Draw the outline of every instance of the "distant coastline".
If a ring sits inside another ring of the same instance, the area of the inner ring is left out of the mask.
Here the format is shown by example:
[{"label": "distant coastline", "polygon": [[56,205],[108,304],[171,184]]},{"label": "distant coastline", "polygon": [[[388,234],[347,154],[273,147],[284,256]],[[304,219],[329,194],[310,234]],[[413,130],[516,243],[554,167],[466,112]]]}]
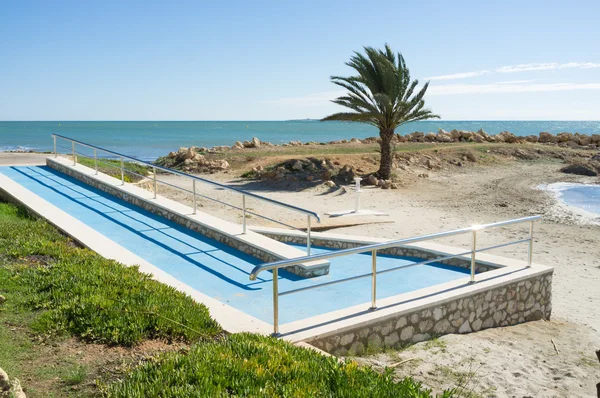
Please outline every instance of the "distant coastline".
[{"label": "distant coastline", "polygon": [[[52,133],[57,133],[128,154],[144,160],[154,160],[160,156],[184,146],[211,147],[221,145],[230,145],[234,142],[248,140],[255,136],[261,140],[279,144],[298,140],[304,142],[313,141],[324,142],[354,138],[364,138],[379,135],[374,127],[356,123],[332,122],[321,122],[315,119],[301,119],[284,121],[99,121],[22,121],[0,122],[0,151],[29,150],[44,152],[52,150]],[[403,135],[417,131],[426,132],[437,132],[440,128],[449,131],[454,129],[473,131],[483,130],[491,134],[508,131],[518,136],[536,135],[543,131],[553,133],[566,132],[588,134],[600,134],[600,121],[441,121],[437,120],[412,123],[398,127],[397,132]]]}]

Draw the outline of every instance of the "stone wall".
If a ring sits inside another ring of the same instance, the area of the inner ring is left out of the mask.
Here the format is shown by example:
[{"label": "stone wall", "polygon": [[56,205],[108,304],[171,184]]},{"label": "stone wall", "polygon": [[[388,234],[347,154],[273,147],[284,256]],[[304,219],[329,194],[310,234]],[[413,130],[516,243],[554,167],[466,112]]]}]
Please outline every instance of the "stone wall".
[{"label": "stone wall", "polygon": [[434,337],[452,333],[467,333],[494,327],[513,325],[529,321],[544,319],[549,320],[551,315],[552,269],[545,273],[479,292],[473,295],[450,300],[413,311],[405,311],[367,325],[362,325],[323,337],[306,341],[318,348],[335,355],[361,354],[368,348],[378,349],[383,347],[396,348],[402,345],[423,341]]},{"label": "stone wall", "polygon": [[[128,193],[117,187],[102,182],[97,179],[82,173],[53,160],[48,157],[47,162],[48,166],[60,172],[68,175],[120,199],[158,215],[226,245],[266,262],[270,262],[277,261],[282,259],[258,247],[252,246],[246,243],[196,222],[184,216],[164,208],[150,201],[139,198]],[[313,266],[309,267],[297,266],[286,270],[303,277],[311,277],[328,274],[329,270],[329,263],[325,263],[321,266]]]},{"label": "stone wall", "polygon": [[[395,256],[412,257],[424,260],[431,260],[449,255],[446,253],[440,253],[410,246],[399,246],[393,248],[378,250],[378,254],[385,254]],[[354,242],[350,241],[341,241],[333,239],[316,238],[312,238],[311,241],[312,246],[339,249],[345,249],[358,247],[367,245],[367,243],[358,241]],[[277,241],[302,245],[306,245],[307,236],[298,236],[272,233],[260,232],[262,234]],[[471,267],[471,261],[462,257],[457,257],[438,262],[443,264],[468,269]],[[502,268],[493,264],[476,262],[476,273],[480,273],[495,269]]]}]

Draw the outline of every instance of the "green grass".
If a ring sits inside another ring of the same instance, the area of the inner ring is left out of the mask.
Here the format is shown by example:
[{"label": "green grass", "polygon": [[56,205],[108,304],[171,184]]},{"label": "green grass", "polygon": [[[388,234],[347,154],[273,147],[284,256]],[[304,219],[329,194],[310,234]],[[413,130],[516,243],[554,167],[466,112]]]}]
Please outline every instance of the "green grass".
[{"label": "green grass", "polygon": [[[148,174],[150,168],[135,162],[124,162],[124,169],[125,171],[124,176],[125,182],[136,182],[143,178],[138,175],[145,176]],[[99,172],[109,175],[115,178],[121,179],[121,172],[120,170],[121,164],[120,160],[116,160],[100,158],[98,160],[98,168]],[[77,156],[77,162],[83,165],[91,168],[95,168],[95,162],[93,158],[82,156]]]},{"label": "green grass", "polygon": [[291,345],[283,341],[251,334],[235,334],[220,342],[209,342],[196,344],[187,355],[167,354],[134,370],[123,382],[104,387],[103,391],[109,398],[126,397],[131,398],[160,396],[165,398],[172,397],[218,397],[241,396],[266,397],[429,397],[430,393],[421,389],[420,385],[407,378],[399,382],[393,380],[391,371],[380,374],[368,367],[360,367],[354,362],[339,363],[335,358],[323,356],[313,351]]},{"label": "green grass", "polygon": [[[218,397],[222,396],[303,397],[431,397],[430,392],[410,378],[395,381],[390,370],[381,374],[368,367],[360,367],[354,362],[342,362],[277,339],[250,334],[225,335],[204,306],[193,301],[190,297],[157,282],[137,270],[103,258],[88,250],[79,248],[43,220],[31,218],[23,211],[12,205],[0,203],[0,293],[7,299],[0,307],[0,365],[13,377],[20,378],[29,397],[95,396],[114,397]],[[191,343],[187,349],[148,357],[136,367],[134,360],[116,365],[101,356],[90,365],[83,363],[68,348],[73,336],[79,339],[79,349],[93,353],[99,350],[84,342],[108,344],[103,352],[113,350],[112,345],[134,346],[148,339],[177,340]],[[99,390],[94,383],[99,378]]]},{"label": "green grass", "polygon": [[42,259],[49,264],[39,266],[17,265],[2,268],[2,284],[0,292],[8,298],[12,296],[26,297],[23,304],[29,309],[42,312],[32,327],[39,332],[59,334],[66,332],[91,342],[131,346],[149,338],[181,339],[187,341],[193,341],[214,336],[221,332],[219,325],[211,318],[206,307],[197,303],[187,296],[170,287],[153,280],[148,275],[138,272],[137,267],[128,267],[102,257],[88,250],[77,248],[44,221],[25,217],[13,206],[0,203],[0,219],[2,223],[0,230],[0,254],[15,260]]}]

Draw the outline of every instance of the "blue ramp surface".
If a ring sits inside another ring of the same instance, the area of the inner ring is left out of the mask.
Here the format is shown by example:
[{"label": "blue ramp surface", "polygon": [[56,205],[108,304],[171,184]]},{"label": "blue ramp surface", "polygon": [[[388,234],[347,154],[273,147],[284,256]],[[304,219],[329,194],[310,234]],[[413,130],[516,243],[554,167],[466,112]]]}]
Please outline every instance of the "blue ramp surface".
[{"label": "blue ramp surface", "polygon": [[[55,206],[191,287],[218,300],[266,322],[272,323],[272,272],[261,273],[256,281],[249,281],[249,272],[262,261],[117,198],[45,166],[0,167],[0,172]],[[280,297],[280,322],[285,323],[317,315],[370,301],[370,277],[358,280]],[[468,274],[467,270],[436,264],[412,267],[387,274],[378,281],[378,298],[383,298],[458,279]],[[370,272],[371,262],[370,255],[359,254],[331,260],[330,275],[309,279],[301,278],[284,271],[279,271],[279,288],[281,292]],[[414,258],[402,258],[378,255],[378,266],[380,270],[421,261]],[[315,247],[313,253],[321,253],[331,250]]]}]

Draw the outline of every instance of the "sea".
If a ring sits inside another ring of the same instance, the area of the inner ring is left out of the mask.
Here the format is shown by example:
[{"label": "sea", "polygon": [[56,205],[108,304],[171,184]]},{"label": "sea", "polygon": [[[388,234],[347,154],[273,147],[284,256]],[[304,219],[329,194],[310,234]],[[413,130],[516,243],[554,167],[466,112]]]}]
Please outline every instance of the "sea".
[{"label": "sea", "polygon": [[539,187],[554,194],[557,199],[569,208],[580,214],[597,225],[600,220],[600,185],[592,184],[570,183],[555,183]]},{"label": "sea", "polygon": [[[52,133],[59,134],[143,160],[151,161],[183,146],[210,147],[220,145],[232,145],[237,141],[249,140],[253,137],[276,144],[299,140],[303,142],[313,141],[322,142],[344,139],[378,136],[378,131],[372,126],[357,123],[339,122],[321,122],[317,120],[291,120],[289,121],[0,121],[0,151],[52,151],[53,146]],[[459,129],[474,131],[482,129],[491,134],[508,131],[520,136],[535,134],[544,131],[552,133],[567,132],[587,134],[600,134],[600,121],[442,121],[437,120],[415,122],[400,126],[396,131],[402,135],[416,131],[436,132],[440,129],[450,130]]]}]

